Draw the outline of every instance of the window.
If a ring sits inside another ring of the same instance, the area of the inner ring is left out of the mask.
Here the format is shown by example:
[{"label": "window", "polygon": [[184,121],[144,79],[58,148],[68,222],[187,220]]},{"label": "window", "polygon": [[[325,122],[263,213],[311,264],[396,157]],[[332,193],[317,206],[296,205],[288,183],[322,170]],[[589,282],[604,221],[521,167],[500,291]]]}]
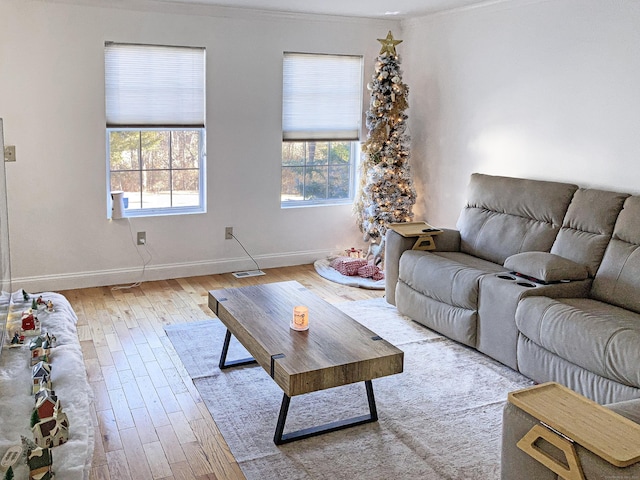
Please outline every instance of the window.
[{"label": "window", "polygon": [[205,212],[205,50],[201,48],[105,43],[105,78],[108,192],[124,190],[127,216],[139,216]]},{"label": "window", "polygon": [[322,204],[351,203],[354,197],[356,160],[359,156],[359,143],[362,113],[362,57],[357,56],[285,53],[283,68],[283,127],[281,205],[285,207]]}]

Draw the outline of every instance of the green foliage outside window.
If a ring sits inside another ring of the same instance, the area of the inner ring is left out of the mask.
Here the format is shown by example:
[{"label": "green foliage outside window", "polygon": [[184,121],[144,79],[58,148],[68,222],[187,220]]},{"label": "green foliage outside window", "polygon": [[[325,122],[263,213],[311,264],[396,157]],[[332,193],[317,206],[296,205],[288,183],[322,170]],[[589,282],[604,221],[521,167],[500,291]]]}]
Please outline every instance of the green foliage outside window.
[{"label": "green foliage outside window", "polygon": [[281,202],[294,201],[350,200],[351,191],[352,152],[353,148],[352,142],[347,141],[341,142],[314,141],[302,142],[294,142],[284,141],[282,147],[282,183]]},{"label": "green foliage outside window", "polygon": [[199,206],[201,130],[111,130],[109,134],[110,164],[110,190],[123,190],[129,202],[129,209],[161,208],[179,206]]}]

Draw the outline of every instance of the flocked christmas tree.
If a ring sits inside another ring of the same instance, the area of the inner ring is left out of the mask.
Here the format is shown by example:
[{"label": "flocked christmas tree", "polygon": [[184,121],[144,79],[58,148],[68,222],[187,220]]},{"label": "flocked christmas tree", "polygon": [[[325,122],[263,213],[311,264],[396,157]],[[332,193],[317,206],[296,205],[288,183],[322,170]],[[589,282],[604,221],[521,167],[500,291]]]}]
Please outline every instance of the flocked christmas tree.
[{"label": "flocked christmas tree", "polygon": [[383,45],[375,64],[375,70],[367,87],[370,92],[370,105],[366,115],[366,123],[368,131],[367,139],[362,146],[362,159],[359,192],[355,207],[356,221],[364,236],[363,240],[381,248],[386,231],[390,223],[410,221],[413,217],[412,208],[415,203],[416,195],[408,163],[410,155],[405,111],[408,107],[408,86],[402,82],[402,73],[399,67],[400,62],[395,47],[403,40],[395,40],[390,31],[385,39],[377,39]]}]

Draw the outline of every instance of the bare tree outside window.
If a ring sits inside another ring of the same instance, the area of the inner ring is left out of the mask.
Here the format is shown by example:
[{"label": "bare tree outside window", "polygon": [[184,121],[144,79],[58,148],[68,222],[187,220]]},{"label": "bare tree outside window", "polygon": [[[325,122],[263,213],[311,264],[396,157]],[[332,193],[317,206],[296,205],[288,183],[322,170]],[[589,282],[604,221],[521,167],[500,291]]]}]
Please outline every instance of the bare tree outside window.
[{"label": "bare tree outside window", "polygon": [[285,206],[289,202],[335,202],[352,200],[353,167],[356,156],[354,152],[357,148],[354,142],[322,142],[318,141],[296,142],[284,141],[282,148],[282,178],[281,201]]},{"label": "bare tree outside window", "polygon": [[109,133],[111,190],[123,190],[128,201],[128,209],[152,209],[178,207],[197,207],[200,203],[200,155],[202,130],[120,130],[112,129]]}]

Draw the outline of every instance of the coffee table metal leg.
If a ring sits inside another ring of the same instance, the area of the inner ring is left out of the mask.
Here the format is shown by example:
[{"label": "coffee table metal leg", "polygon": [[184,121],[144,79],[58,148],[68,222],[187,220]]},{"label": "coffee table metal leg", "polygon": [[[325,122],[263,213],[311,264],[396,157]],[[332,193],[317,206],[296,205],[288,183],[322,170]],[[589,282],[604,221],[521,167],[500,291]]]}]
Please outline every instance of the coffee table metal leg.
[{"label": "coffee table metal leg", "polygon": [[351,427],[377,421],[378,419],[376,404],[371,380],[366,380],[365,385],[370,414],[333,422],[320,426],[303,429],[289,433],[283,434],[284,429],[291,398],[284,393],[274,438],[274,444],[280,445],[322,434],[340,430]]},{"label": "coffee table metal leg", "polygon": [[255,359],[251,357],[243,359],[228,361],[226,361],[229,345],[231,337],[231,332],[227,329],[219,363],[219,368],[224,369],[236,366],[246,365],[258,363]]},{"label": "coffee table metal leg", "polygon": [[370,413],[371,421],[373,422],[378,420],[378,416],[377,411],[374,394],[371,380],[365,381],[365,385]]}]

